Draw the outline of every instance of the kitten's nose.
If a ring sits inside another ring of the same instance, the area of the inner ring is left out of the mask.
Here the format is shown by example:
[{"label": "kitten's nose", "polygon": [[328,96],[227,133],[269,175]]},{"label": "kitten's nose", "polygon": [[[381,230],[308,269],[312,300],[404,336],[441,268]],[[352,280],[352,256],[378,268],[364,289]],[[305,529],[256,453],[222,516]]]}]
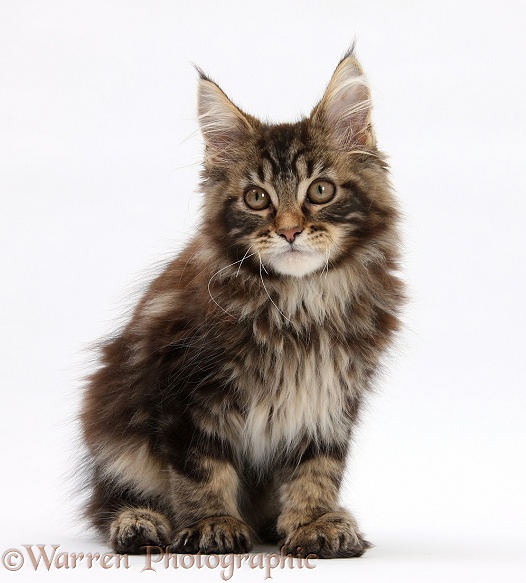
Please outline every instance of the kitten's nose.
[{"label": "kitten's nose", "polygon": [[289,243],[293,243],[297,235],[301,233],[303,229],[298,226],[293,226],[295,227],[278,229],[277,234],[286,239]]}]

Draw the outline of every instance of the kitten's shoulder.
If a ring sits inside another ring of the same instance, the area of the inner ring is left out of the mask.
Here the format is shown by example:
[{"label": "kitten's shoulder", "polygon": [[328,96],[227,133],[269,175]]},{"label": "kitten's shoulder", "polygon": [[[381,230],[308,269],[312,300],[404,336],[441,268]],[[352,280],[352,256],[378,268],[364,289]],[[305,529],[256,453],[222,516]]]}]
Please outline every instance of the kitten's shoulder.
[{"label": "kitten's shoulder", "polygon": [[146,323],[173,316],[176,312],[189,311],[201,305],[203,284],[206,290],[206,279],[214,259],[204,246],[199,241],[194,239],[173,259],[168,263],[162,271],[150,284],[137,305],[132,320],[132,324]]}]

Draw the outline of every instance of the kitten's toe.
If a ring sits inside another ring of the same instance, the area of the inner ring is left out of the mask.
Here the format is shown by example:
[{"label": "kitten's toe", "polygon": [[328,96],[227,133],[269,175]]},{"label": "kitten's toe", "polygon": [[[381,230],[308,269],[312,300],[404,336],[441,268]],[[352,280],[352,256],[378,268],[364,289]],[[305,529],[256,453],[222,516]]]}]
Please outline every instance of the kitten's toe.
[{"label": "kitten's toe", "polygon": [[189,553],[194,554],[200,552],[206,554],[246,553],[252,549],[252,537],[248,526],[236,518],[228,516],[206,518],[188,528],[184,529],[178,533],[171,548],[171,552],[178,553]]},{"label": "kitten's toe", "polygon": [[341,558],[358,557],[364,554],[366,550],[372,546],[358,530],[356,523],[350,514],[345,511],[326,513],[314,521],[298,528],[284,540],[282,548],[285,554],[299,555],[305,557],[310,554],[315,555],[319,558]]},{"label": "kitten's toe", "polygon": [[110,528],[110,545],[116,553],[123,554],[142,554],[146,552],[145,546],[154,546],[163,547],[169,545],[171,528],[168,519],[162,515],[149,509],[137,508],[129,508],[121,511],[113,521]]}]

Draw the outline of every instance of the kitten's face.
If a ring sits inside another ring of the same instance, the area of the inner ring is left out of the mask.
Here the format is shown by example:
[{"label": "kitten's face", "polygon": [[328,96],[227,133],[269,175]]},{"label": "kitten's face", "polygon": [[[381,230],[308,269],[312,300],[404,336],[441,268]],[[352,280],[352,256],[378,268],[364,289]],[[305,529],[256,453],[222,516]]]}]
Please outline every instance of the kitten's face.
[{"label": "kitten's face", "polygon": [[340,63],[323,99],[308,118],[294,124],[265,125],[235,107],[215,84],[203,77],[201,81],[199,111],[206,148],[205,168],[203,185],[207,223],[217,242],[232,261],[242,261],[243,269],[250,267],[261,274],[301,277],[317,272],[322,273],[346,258],[370,235],[381,227],[382,205],[389,207],[391,200],[383,163],[378,158],[369,118],[370,104],[363,75],[352,54]]},{"label": "kitten's face", "polygon": [[259,127],[257,136],[246,150],[244,158],[231,165],[227,180],[222,184],[227,198],[227,206],[222,215],[230,245],[238,248],[263,271],[299,277],[328,268],[340,254],[353,228],[350,218],[354,211],[349,184],[331,163],[331,156],[321,148],[316,148],[307,121],[296,124]]}]

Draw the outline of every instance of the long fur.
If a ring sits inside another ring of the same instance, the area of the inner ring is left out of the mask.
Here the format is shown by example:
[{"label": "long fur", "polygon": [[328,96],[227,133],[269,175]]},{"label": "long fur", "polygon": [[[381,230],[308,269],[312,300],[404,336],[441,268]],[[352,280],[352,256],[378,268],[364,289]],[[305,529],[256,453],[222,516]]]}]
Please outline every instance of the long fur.
[{"label": "long fur", "polygon": [[[238,109],[214,83],[201,73],[198,111],[206,149],[202,178],[203,206],[202,220],[194,238],[151,284],[122,331],[102,345],[99,369],[88,380],[81,418],[91,460],[91,495],[86,514],[117,552],[141,552],[145,544],[172,544],[175,550],[190,552],[245,552],[257,540],[279,540],[289,552],[315,553],[322,557],[360,556],[368,546],[350,513],[339,506],[339,489],[350,439],[364,394],[369,390],[384,353],[399,326],[398,314],[403,300],[403,288],[398,276],[398,210],[387,177],[387,166],[371,131],[369,89],[353,53],[341,61],[324,96],[309,117],[294,124],[267,125]],[[333,199],[321,206],[308,201],[307,187],[319,179],[331,181],[337,190]],[[245,204],[244,191],[250,187],[264,188],[272,200],[269,208],[256,212]],[[288,229],[297,233],[292,243],[278,233]]]}]

